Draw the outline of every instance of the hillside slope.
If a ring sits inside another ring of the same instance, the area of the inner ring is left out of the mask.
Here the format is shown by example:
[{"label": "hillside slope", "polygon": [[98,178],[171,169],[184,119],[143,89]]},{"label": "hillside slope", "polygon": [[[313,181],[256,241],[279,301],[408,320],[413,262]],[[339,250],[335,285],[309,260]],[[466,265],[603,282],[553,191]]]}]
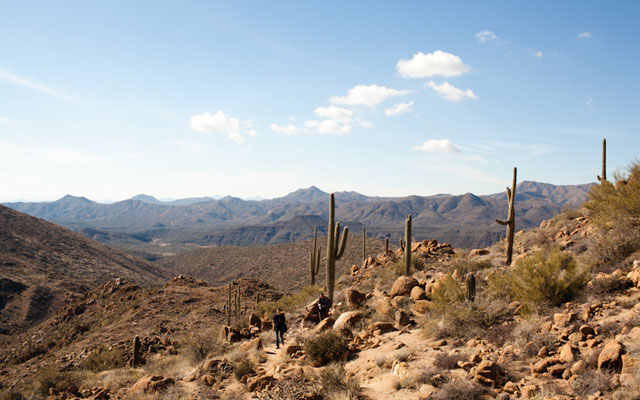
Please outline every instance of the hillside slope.
[{"label": "hillside slope", "polygon": [[51,311],[59,307],[68,295],[79,294],[117,278],[124,278],[144,287],[150,287],[162,284],[170,275],[166,269],[102,245],[57,225],[18,212],[0,205],[0,334],[12,333],[33,325],[47,317]]}]

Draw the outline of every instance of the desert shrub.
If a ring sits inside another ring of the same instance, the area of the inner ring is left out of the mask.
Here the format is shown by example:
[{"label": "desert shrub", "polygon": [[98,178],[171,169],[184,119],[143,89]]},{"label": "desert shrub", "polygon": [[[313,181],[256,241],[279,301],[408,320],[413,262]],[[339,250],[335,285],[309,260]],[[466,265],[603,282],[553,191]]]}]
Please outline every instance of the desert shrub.
[{"label": "desert shrub", "polygon": [[83,366],[84,368],[94,372],[99,372],[116,368],[124,367],[126,365],[128,353],[124,348],[114,347],[110,349],[107,347],[101,347],[91,352],[83,362]]},{"label": "desert shrub", "polygon": [[450,304],[459,302],[464,300],[464,290],[449,273],[439,281],[439,285],[435,287],[431,295],[432,301],[439,306],[444,307]]},{"label": "desert shrub", "polygon": [[467,359],[466,355],[462,353],[450,353],[442,352],[437,354],[433,362],[433,366],[440,369],[449,370],[453,369],[458,368],[458,362],[463,361]]},{"label": "desert shrub", "polygon": [[68,372],[63,372],[59,371],[54,367],[49,367],[39,372],[36,377],[36,380],[38,384],[38,392],[43,395],[49,395],[49,389],[53,389],[56,391],[65,391],[72,385],[80,386],[80,380],[76,373]]},{"label": "desert shrub", "polygon": [[435,400],[448,400],[452,399],[461,400],[478,400],[483,399],[487,389],[473,381],[465,380],[457,380],[444,384],[443,387],[431,398]]},{"label": "desert shrub", "polygon": [[490,268],[493,266],[491,260],[486,258],[482,259],[470,259],[467,253],[463,252],[456,252],[456,256],[448,266],[448,272],[453,273],[456,269],[465,275],[470,272],[475,272]]},{"label": "desert shrub", "polygon": [[348,378],[345,372],[344,367],[340,364],[333,364],[323,368],[320,372],[320,381],[324,392],[328,399],[332,399],[357,400],[361,388],[359,384],[353,377]]},{"label": "desert shrub", "polygon": [[532,357],[537,355],[540,349],[544,346],[548,348],[552,348],[556,347],[557,338],[553,335],[547,332],[542,332],[541,325],[544,321],[543,318],[535,314],[531,314],[517,325],[513,329],[513,335],[516,339],[515,344],[521,348],[524,356],[527,357]]},{"label": "desert shrub", "polygon": [[607,392],[609,388],[609,380],[611,375],[605,372],[588,369],[577,376],[575,380],[571,381],[570,385],[574,391],[576,395],[585,396],[592,395],[599,391],[603,393]]},{"label": "desert shrub", "polygon": [[14,391],[8,391],[4,393],[3,392],[1,396],[0,397],[1,400],[24,400],[25,398],[21,393]]},{"label": "desert shrub", "polygon": [[599,295],[612,294],[627,289],[630,283],[624,279],[620,279],[619,277],[608,275],[603,276],[598,276],[592,279],[589,283],[587,292],[590,294]]},{"label": "desert shrub", "polygon": [[375,362],[378,367],[382,369],[383,367],[384,369],[387,364],[387,358],[383,355],[378,355],[375,360]]},{"label": "desert shrub", "polygon": [[320,287],[314,285],[312,286],[308,286],[303,288],[295,294],[284,296],[275,302],[261,302],[256,306],[256,315],[273,315],[278,308],[280,308],[286,312],[291,312],[296,310],[302,306],[306,306],[310,302],[319,296],[322,291]]},{"label": "desert shrub", "polygon": [[185,355],[193,362],[199,362],[205,359],[210,354],[220,355],[225,353],[228,349],[228,345],[221,343],[219,339],[220,333],[220,329],[212,328],[211,329],[201,330],[197,330],[187,337],[181,342],[181,347]]},{"label": "desert shrub", "polygon": [[588,270],[576,262],[572,255],[562,252],[558,247],[545,247],[535,252],[529,257],[519,260],[514,268],[489,275],[488,291],[494,295],[512,298],[519,301],[532,309],[545,306],[557,306],[575,297],[588,281]]},{"label": "desert shrub", "polygon": [[419,389],[421,385],[426,384],[432,384],[432,377],[439,373],[436,369],[432,368],[427,368],[409,376],[399,381],[395,382],[395,386],[396,390],[405,389],[409,389],[414,390]]},{"label": "desert shrub", "polygon": [[590,220],[600,229],[600,235],[594,246],[594,252],[598,266],[604,266],[608,264],[616,264],[632,253],[640,249],[640,163],[637,159],[628,168],[626,173],[614,174],[615,184],[609,181],[605,181],[593,186],[589,194],[589,199],[584,205],[589,215]]},{"label": "desert shrub", "polygon": [[325,365],[332,362],[340,361],[348,350],[347,344],[344,338],[339,334],[332,332],[325,332],[307,341],[304,346],[305,352],[312,362],[313,362],[317,365]]},{"label": "desert shrub", "polygon": [[395,359],[401,362],[405,362],[406,361],[411,357],[411,353],[408,349],[404,348],[400,349],[395,352],[394,357]]},{"label": "desert shrub", "polygon": [[253,375],[255,372],[255,366],[249,359],[245,359],[234,365],[234,375],[238,381],[244,376],[247,375]]}]

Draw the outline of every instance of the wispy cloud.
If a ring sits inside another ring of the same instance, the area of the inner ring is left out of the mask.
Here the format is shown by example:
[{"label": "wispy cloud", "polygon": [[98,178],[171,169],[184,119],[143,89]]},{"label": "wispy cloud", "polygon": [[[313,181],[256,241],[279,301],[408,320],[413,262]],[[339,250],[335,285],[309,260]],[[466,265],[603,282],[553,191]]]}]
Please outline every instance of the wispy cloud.
[{"label": "wispy cloud", "polygon": [[422,145],[416,146],[412,149],[419,151],[429,152],[446,153],[459,153],[460,149],[448,139],[432,139],[425,141]]},{"label": "wispy cloud", "polygon": [[586,31],[578,34],[577,37],[580,39],[589,39],[593,38],[593,34],[590,32]]},{"label": "wispy cloud", "polygon": [[421,52],[416,53],[411,59],[402,59],[397,62],[396,69],[399,76],[409,78],[420,78],[437,76],[452,77],[461,75],[471,72],[471,67],[462,62],[461,58],[453,54],[439,50],[425,54]]},{"label": "wispy cloud", "polygon": [[543,58],[543,56],[544,56],[542,52],[538,50],[538,51],[533,52],[533,56],[536,58]]},{"label": "wispy cloud", "polygon": [[388,116],[396,116],[404,114],[409,112],[413,110],[414,101],[410,101],[410,102],[396,104],[391,107],[386,109],[385,111],[385,115]]},{"label": "wispy cloud", "polygon": [[294,125],[293,124],[283,125],[272,123],[269,128],[276,132],[280,133],[287,136],[297,135],[302,132]]},{"label": "wispy cloud", "polygon": [[485,29],[483,30],[478,32],[474,34],[474,36],[479,43],[484,44],[491,41],[498,39],[498,36],[493,32]]},{"label": "wispy cloud", "polygon": [[333,104],[356,106],[361,105],[373,107],[386,100],[393,97],[403,96],[413,92],[410,90],[400,90],[372,84],[373,85],[358,85],[348,90],[347,95],[345,96],[331,96],[329,101]]},{"label": "wispy cloud", "polygon": [[429,81],[426,85],[437,93],[446,100],[458,103],[459,102],[465,99],[476,99],[478,98],[473,91],[469,89],[463,90],[456,87],[448,82],[444,82],[440,84],[437,84],[433,81]]},{"label": "wispy cloud", "polygon": [[214,132],[224,134],[237,143],[240,144],[244,143],[245,139],[243,135],[252,136],[258,135],[252,126],[253,124],[251,120],[246,120],[242,121],[229,115],[224,113],[222,110],[218,110],[214,115],[207,112],[191,116],[189,124],[190,128],[198,132]]},{"label": "wispy cloud", "polygon": [[56,98],[75,103],[83,103],[83,101],[77,97],[64,92],[58,89],[56,89],[40,83],[35,80],[22,77],[0,68],[0,81],[34,90]]}]

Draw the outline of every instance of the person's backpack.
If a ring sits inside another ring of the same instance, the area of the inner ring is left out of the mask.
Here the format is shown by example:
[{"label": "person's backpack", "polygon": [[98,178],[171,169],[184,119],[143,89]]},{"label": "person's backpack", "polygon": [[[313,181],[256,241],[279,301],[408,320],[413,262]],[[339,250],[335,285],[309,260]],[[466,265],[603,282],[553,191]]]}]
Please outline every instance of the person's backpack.
[{"label": "person's backpack", "polygon": [[287,325],[285,323],[282,328],[282,333],[286,333],[288,328],[287,329]]}]

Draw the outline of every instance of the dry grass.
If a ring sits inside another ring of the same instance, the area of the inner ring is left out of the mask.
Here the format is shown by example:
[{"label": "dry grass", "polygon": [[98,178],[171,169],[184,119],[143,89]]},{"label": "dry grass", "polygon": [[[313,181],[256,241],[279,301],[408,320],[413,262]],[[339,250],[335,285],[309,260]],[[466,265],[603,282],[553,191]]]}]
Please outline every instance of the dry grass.
[{"label": "dry grass", "polygon": [[320,381],[327,399],[332,400],[354,400],[358,399],[361,388],[357,380],[351,376],[351,378],[347,377],[343,366],[339,364],[332,364],[320,370]]}]

